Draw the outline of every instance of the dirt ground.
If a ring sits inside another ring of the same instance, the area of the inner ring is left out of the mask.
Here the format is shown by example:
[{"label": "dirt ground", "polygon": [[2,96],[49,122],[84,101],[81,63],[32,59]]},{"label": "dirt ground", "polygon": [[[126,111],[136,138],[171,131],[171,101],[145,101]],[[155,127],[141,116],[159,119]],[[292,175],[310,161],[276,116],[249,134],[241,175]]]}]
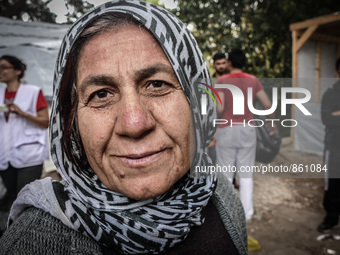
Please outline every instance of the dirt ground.
[{"label": "dirt ground", "polygon": [[[275,174],[263,176],[262,174],[255,174],[254,183],[254,196],[255,216],[247,223],[248,235],[257,240],[261,248],[257,251],[252,251],[248,253],[252,255],[308,255],[331,254],[340,254],[340,241],[333,238],[328,238],[320,241],[316,239],[322,234],[316,230],[317,226],[321,223],[325,214],[322,205],[324,186],[323,172],[318,174],[314,173],[304,178],[299,178],[299,174],[287,174],[283,175]],[[294,150],[291,143],[285,141],[282,146],[279,154],[271,164],[274,165],[284,165],[289,166],[290,164],[299,163],[310,166],[313,164],[323,164],[322,156],[318,155],[305,153]],[[340,229],[335,229],[330,234],[340,235]]]}]

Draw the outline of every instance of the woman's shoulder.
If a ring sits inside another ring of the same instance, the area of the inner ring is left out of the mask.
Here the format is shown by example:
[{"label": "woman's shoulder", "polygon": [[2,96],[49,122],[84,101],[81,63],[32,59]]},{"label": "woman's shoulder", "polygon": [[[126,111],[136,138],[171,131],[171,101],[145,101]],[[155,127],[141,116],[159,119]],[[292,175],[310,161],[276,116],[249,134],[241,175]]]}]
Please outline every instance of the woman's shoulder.
[{"label": "woman's shoulder", "polygon": [[215,206],[222,221],[230,236],[233,241],[235,246],[240,254],[247,254],[247,232],[245,216],[242,204],[234,189],[232,184],[229,181],[222,173],[218,173],[218,180],[216,189],[212,197],[212,201]]},{"label": "woman's shoulder", "polygon": [[76,251],[76,254],[102,254],[100,246],[95,241],[76,231],[67,227],[59,219],[55,218],[48,213],[34,207],[30,207],[21,214],[15,222],[13,222],[0,239],[0,254],[23,254],[23,250],[29,254],[74,254]]}]

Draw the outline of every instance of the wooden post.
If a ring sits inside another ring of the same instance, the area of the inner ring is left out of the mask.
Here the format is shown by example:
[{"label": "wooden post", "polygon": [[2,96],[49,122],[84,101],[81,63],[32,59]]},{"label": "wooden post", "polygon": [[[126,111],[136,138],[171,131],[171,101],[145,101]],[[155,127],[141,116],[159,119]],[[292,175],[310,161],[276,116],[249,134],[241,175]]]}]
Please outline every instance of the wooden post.
[{"label": "wooden post", "polygon": [[[292,60],[293,64],[292,69],[292,83],[293,81],[292,85],[293,87],[297,87],[298,69],[298,59],[297,40],[298,42],[297,35],[297,30],[293,30],[292,33],[292,42],[293,40],[292,55],[293,53]],[[292,140],[293,147],[295,144],[295,129],[293,128],[292,127],[290,131]],[[291,118],[294,119],[295,117],[295,109],[292,105],[291,114]],[[293,94],[293,98],[297,95]]]},{"label": "wooden post", "polygon": [[[297,32],[298,31],[294,30],[292,32],[292,40],[293,45],[292,54],[293,54],[292,59],[293,65],[292,70],[292,74],[293,78],[297,78],[298,74],[298,59],[297,52],[298,54],[297,47]],[[296,84],[294,84],[294,79],[293,81],[293,87],[296,87]]]},{"label": "wooden post", "polygon": [[[340,57],[340,39],[338,35],[338,28],[340,21],[340,11],[332,14],[292,24],[290,24],[290,30],[292,33],[292,79],[293,77],[292,86],[295,87],[299,87],[298,78],[299,74],[298,71],[299,62],[298,55],[299,51],[307,41],[311,39],[315,40],[319,42],[316,49],[316,65],[315,76],[316,80],[315,89],[315,99],[316,103],[320,103],[321,93],[321,85],[320,81],[321,73],[321,41],[328,42],[332,42],[338,45],[337,56]],[[291,130],[291,135],[293,144],[295,147],[295,131],[293,127]],[[295,117],[295,108],[296,107],[292,106],[292,119],[296,118]],[[330,25],[330,32],[334,31],[336,33],[327,33],[327,30]],[[294,93],[292,98],[296,98],[297,95]]]},{"label": "wooden post", "polygon": [[318,25],[314,25],[309,27],[308,28],[297,41],[296,47],[296,51],[299,51],[302,47],[308,40],[316,30],[318,27]]},{"label": "wooden post", "polygon": [[315,84],[315,102],[318,104],[320,104],[320,98],[321,90],[320,86],[321,70],[321,49],[322,43],[319,41],[318,40],[316,47],[316,62],[315,79],[316,77]]},{"label": "wooden post", "polygon": [[[337,59],[340,58],[340,42],[337,46]],[[337,72],[336,76],[337,74],[337,78],[340,78],[340,76]]]}]

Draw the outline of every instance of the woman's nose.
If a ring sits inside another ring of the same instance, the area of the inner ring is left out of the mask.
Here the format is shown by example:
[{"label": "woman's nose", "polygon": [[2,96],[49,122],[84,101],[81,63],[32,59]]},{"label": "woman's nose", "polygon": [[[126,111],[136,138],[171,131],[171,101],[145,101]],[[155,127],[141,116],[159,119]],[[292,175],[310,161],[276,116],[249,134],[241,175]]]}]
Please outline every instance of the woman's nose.
[{"label": "woman's nose", "polygon": [[152,115],[151,110],[145,102],[143,103],[138,95],[134,96],[131,96],[124,98],[124,96],[120,102],[120,105],[117,120],[114,131],[117,135],[130,137],[133,138],[139,138],[148,133],[154,129],[156,125],[156,121]]}]

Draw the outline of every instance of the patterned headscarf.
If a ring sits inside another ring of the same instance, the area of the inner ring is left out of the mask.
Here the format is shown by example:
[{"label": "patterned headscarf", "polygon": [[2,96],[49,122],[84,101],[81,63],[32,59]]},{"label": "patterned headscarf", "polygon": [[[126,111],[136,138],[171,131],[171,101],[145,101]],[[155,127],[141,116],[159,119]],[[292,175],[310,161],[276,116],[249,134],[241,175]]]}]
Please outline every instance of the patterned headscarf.
[{"label": "patterned headscarf", "polygon": [[[50,133],[52,158],[63,179],[61,183],[48,180],[37,181],[25,188],[15,206],[11,213],[11,219],[16,218],[27,204],[32,204],[50,213],[61,220],[64,224],[96,240],[101,245],[112,247],[123,253],[129,254],[148,253],[160,253],[184,240],[192,227],[201,225],[205,219],[202,210],[207,204],[214,191],[216,184],[216,177],[213,173],[205,176],[188,173],[179,180],[175,188],[159,196],[143,200],[135,200],[106,188],[88,164],[88,169],[79,169],[68,157],[63,142],[64,128],[59,97],[60,87],[64,72],[68,71],[66,65],[73,44],[89,23],[101,15],[109,13],[123,13],[131,16],[145,27],[156,39],[168,58],[187,97],[191,107],[195,128],[195,134],[197,147],[195,156],[192,165],[208,166],[212,165],[212,161],[203,150],[212,141],[215,130],[209,125],[216,114],[212,104],[208,104],[207,115],[200,115],[200,92],[197,82],[210,83],[210,76],[206,64],[194,38],[182,22],[178,20],[175,16],[162,8],[145,2],[116,0],[102,5],[81,17],[70,29],[63,40],[57,61],[54,79],[54,94],[51,114]],[[39,205],[27,201],[36,201],[39,199]],[[54,192],[41,192],[50,188]],[[37,192],[45,198],[37,198]],[[85,159],[86,155],[79,155]],[[57,206],[52,202],[56,201]]]}]

